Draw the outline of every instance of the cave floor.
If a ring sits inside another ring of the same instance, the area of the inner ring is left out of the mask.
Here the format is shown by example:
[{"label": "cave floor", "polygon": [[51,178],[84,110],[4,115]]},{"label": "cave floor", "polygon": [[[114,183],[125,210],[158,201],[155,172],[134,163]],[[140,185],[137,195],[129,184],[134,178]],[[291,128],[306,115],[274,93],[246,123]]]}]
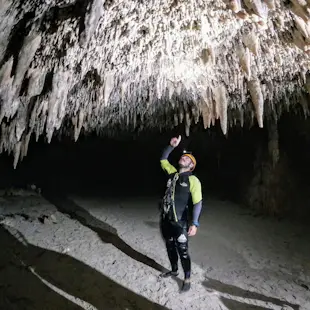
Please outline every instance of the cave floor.
[{"label": "cave floor", "polygon": [[252,309],[310,309],[310,228],[299,224],[253,216],[246,210],[231,203],[212,200],[206,201],[198,234],[190,240],[193,274],[192,291],[182,294],[178,293],[183,273],[177,279],[163,279],[159,277],[160,269],[169,267],[163,242],[159,233],[157,201],[151,198],[106,198],[91,196],[64,195],[51,192],[40,195],[20,191],[12,196],[0,196],[0,240],[2,248],[0,254],[0,309],[48,310],[53,309],[131,309],[223,309],[237,310]]}]

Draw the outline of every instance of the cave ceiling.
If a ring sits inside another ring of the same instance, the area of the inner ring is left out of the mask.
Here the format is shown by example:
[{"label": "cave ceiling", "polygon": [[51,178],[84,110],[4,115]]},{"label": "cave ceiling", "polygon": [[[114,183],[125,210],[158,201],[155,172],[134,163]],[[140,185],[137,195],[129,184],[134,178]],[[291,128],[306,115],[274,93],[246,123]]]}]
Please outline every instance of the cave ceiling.
[{"label": "cave ceiling", "polygon": [[166,129],[183,123],[186,135],[190,135],[190,127],[201,122],[206,130],[219,119],[223,134],[236,123],[243,125],[246,119],[254,120],[259,127],[263,127],[265,115],[278,118],[283,110],[299,105],[307,117],[308,111],[310,33],[310,1],[246,0],[242,1],[170,0],[125,1],[115,0],[67,0],[63,1],[47,0],[0,0],[0,111],[1,131],[0,152],[14,153],[14,167],[27,153],[28,145],[32,134],[37,139],[43,134],[49,143],[56,133],[70,133],[76,141],[81,132],[113,132],[113,128],[137,128],[141,130],[151,128]]}]

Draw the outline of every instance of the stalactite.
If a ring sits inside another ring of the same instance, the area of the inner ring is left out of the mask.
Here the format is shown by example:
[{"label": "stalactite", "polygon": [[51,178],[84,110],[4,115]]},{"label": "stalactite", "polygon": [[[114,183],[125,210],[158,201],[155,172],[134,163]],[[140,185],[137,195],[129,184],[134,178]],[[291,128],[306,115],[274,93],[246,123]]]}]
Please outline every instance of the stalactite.
[{"label": "stalactite", "polygon": [[178,96],[180,96],[182,92],[182,84],[180,83],[178,83],[176,88],[176,92]]},{"label": "stalactite", "polygon": [[268,15],[268,11],[269,11],[267,4],[264,1],[260,0],[244,0],[245,5],[250,9],[252,9],[254,12],[256,14],[264,19],[266,19]]},{"label": "stalactite", "polygon": [[25,116],[27,112],[27,110],[24,104],[20,104],[17,112],[16,121],[15,134],[17,142],[18,141],[20,141],[23,134],[26,129],[27,124],[26,123],[26,118]]},{"label": "stalactite", "polygon": [[109,104],[109,98],[113,89],[114,85],[114,74],[112,73],[108,73],[105,78],[104,91],[104,104],[106,108]]},{"label": "stalactite", "polygon": [[224,135],[226,135],[227,131],[227,109],[228,105],[227,98],[227,93],[224,85],[221,85],[214,89],[214,94],[216,105],[216,114],[218,119],[218,117],[220,118],[221,128],[223,132]]},{"label": "stalactite", "polygon": [[210,128],[211,122],[211,114],[210,107],[205,104],[202,104],[201,106],[201,110],[203,122],[204,129]]},{"label": "stalactite", "polygon": [[126,127],[129,128],[130,122],[130,117],[129,112],[127,112],[126,117]]},{"label": "stalactite", "polygon": [[34,96],[37,96],[41,94],[44,86],[44,84],[46,77],[47,72],[46,71],[44,68],[36,68],[32,69],[29,69],[27,74],[29,79],[27,91],[27,96],[30,98]]},{"label": "stalactite", "polygon": [[229,6],[232,11],[236,13],[240,11],[242,9],[241,2],[240,0],[232,0],[230,1],[229,2]]},{"label": "stalactite", "polygon": [[81,38],[85,38],[85,41],[81,44],[85,46],[93,35],[95,31],[99,21],[104,12],[104,0],[93,0],[93,5],[91,6],[89,14],[86,14],[85,23],[85,34],[86,35]]},{"label": "stalactite", "polygon": [[255,108],[257,121],[260,128],[264,127],[263,126],[264,103],[263,95],[264,94],[262,94],[260,82],[257,80],[253,80],[248,82],[249,86],[249,89],[251,96],[252,101]]},{"label": "stalactite", "polygon": [[244,50],[241,46],[238,51],[238,55],[240,60],[240,63],[241,67],[245,73],[248,80],[251,79],[251,55],[247,46]]},{"label": "stalactite", "polygon": [[21,143],[20,141],[15,144],[14,153],[14,161],[13,166],[15,170],[16,168],[20,158],[21,148],[22,141]]},{"label": "stalactite", "polygon": [[190,131],[191,121],[190,116],[188,112],[186,112],[185,115],[185,132],[187,137],[189,137]]},{"label": "stalactite", "polygon": [[174,92],[174,86],[172,82],[171,84],[170,80],[167,85],[168,87],[169,100],[171,100],[172,97]]},{"label": "stalactite", "polygon": [[238,111],[240,112],[240,124],[242,128],[244,125],[244,110],[242,108]]},{"label": "stalactite", "polygon": [[310,34],[310,28],[309,21],[308,19],[306,23],[301,17],[300,17],[295,14],[293,14],[293,16],[296,27],[301,33],[305,38],[309,38]]},{"label": "stalactite", "polygon": [[212,46],[209,48],[210,60],[212,65],[215,65],[216,63],[216,55],[215,50]]},{"label": "stalactite", "polygon": [[306,22],[309,20],[309,13],[306,9],[305,11],[305,6],[298,2],[299,1],[292,0],[291,1],[293,4],[292,9],[291,7],[292,12],[299,16]]},{"label": "stalactite", "polygon": [[174,114],[174,126],[178,126],[179,122],[178,115],[176,114]]},{"label": "stalactite", "polygon": [[75,128],[74,133],[74,137],[75,141],[77,141],[80,134],[82,128],[85,115],[83,110],[82,109],[79,111],[78,118],[76,115],[74,122],[75,122],[74,126],[75,124],[74,130]]},{"label": "stalactite", "polygon": [[0,99],[2,96],[2,100],[0,108],[0,122],[2,122],[4,116],[10,117],[10,116],[15,109],[14,107],[16,103],[16,99],[14,102],[15,104],[12,105],[12,97],[11,93],[14,77],[15,76],[11,77],[11,73],[13,64],[13,58],[11,57],[3,66],[0,70]]},{"label": "stalactite", "polygon": [[250,34],[244,36],[243,39],[243,43],[244,43],[246,47],[248,47],[251,52],[255,55],[257,56],[258,55],[259,45],[259,41],[257,35],[255,33],[251,32]]},{"label": "stalactite", "polygon": [[245,12],[247,11],[243,9],[238,12],[236,14],[237,17],[244,20],[248,20],[249,18],[249,16],[247,12]]},{"label": "stalactite", "polygon": [[183,111],[181,108],[179,111],[179,124],[182,124],[183,122],[184,116]]},{"label": "stalactite", "polygon": [[211,120],[212,127],[213,126],[215,126],[216,119],[216,115],[215,108],[216,108],[215,106],[216,104],[214,100],[212,107]]},{"label": "stalactite", "polygon": [[192,113],[195,125],[196,124],[198,124],[200,115],[200,112],[198,106],[194,105],[192,108]]},{"label": "stalactite", "polygon": [[26,134],[25,137],[23,145],[24,146],[23,148],[22,157],[26,157],[27,153],[28,153],[28,149],[32,133],[33,132],[30,132]]},{"label": "stalactite", "polygon": [[41,43],[42,38],[40,34],[38,33],[31,33],[26,37],[22,48],[20,53],[19,53],[14,82],[13,86],[16,87],[16,91],[19,91],[25,74],[28,69],[31,62],[32,61],[35,54]]},{"label": "stalactite", "polygon": [[[86,133],[94,130],[100,134],[109,128],[109,134],[118,134],[113,128],[124,126],[147,130],[156,127],[163,130],[184,121],[189,133],[188,116],[191,124],[199,122],[200,112],[205,129],[215,124],[215,119],[220,119],[223,133],[227,133],[227,128],[235,123],[235,119],[227,120],[227,112],[242,109],[241,124],[250,117],[254,109],[260,127],[263,127],[264,99],[275,107],[272,113],[281,113],[281,103],[286,96],[288,103],[286,107],[295,104],[297,100],[291,100],[294,91],[297,98],[305,89],[310,89],[302,73],[310,68],[310,49],[309,2],[292,1],[292,6],[285,6],[274,0],[235,0],[220,2],[183,1],[174,6],[168,1],[159,6],[154,2],[142,2],[137,5],[116,0],[109,6],[104,0],[91,0],[84,2],[65,1],[67,9],[53,1],[30,2],[26,5],[28,13],[24,14],[21,0],[3,2],[0,12],[5,20],[0,26],[0,121],[6,121],[5,132],[1,137],[1,151],[13,152],[16,144],[22,142],[19,160],[25,156],[27,133],[34,133],[36,140],[44,133],[49,143],[55,133],[67,131],[62,125],[65,118],[74,117],[73,123],[72,138],[77,139],[82,132]],[[137,122],[137,116],[146,113],[143,122]],[[193,107],[191,111],[184,110],[184,102]],[[272,87],[259,86],[270,82]],[[249,92],[254,106],[249,104]],[[291,44],[292,37],[296,45]]]},{"label": "stalactite", "polygon": [[9,147],[9,151],[11,152],[11,151],[14,147],[17,141],[16,140],[16,118],[12,121],[12,125],[9,127],[8,128],[8,137],[10,138],[7,140],[11,142],[14,141],[14,145]]},{"label": "stalactite", "polygon": [[9,57],[11,58],[0,68],[0,88],[6,87],[10,82],[11,78],[12,80],[14,79],[10,77],[12,71],[13,63],[14,60],[13,57]]}]

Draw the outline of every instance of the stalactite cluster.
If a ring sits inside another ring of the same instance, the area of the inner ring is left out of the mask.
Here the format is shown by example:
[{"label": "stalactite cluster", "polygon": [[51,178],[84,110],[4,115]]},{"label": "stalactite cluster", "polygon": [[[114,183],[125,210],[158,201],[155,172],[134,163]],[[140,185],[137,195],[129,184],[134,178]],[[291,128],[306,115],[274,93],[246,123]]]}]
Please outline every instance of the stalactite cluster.
[{"label": "stalactite cluster", "polygon": [[215,1],[195,0],[191,1],[175,0],[127,1],[89,0],[17,0],[13,1],[3,0],[0,4],[0,114],[1,130],[0,151],[14,152],[14,166],[26,155],[31,135],[45,135],[50,142],[55,132],[71,130],[76,140],[81,132],[102,131],[120,126],[144,129],[157,127],[161,130],[184,122],[186,134],[190,135],[190,127],[201,120],[206,129],[219,118],[223,134],[238,121],[243,125],[245,118],[256,117],[258,125],[263,127],[265,105],[271,106],[277,116],[281,110],[278,106],[302,103],[307,114],[307,85],[309,67],[310,1],[250,0]]}]

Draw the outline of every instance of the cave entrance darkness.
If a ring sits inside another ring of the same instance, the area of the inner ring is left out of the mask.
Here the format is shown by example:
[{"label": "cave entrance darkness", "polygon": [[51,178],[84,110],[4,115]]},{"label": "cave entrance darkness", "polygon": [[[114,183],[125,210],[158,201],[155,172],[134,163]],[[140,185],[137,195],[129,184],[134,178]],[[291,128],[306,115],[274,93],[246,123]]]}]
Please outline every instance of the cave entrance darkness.
[{"label": "cave entrance darkness", "polygon": [[192,151],[197,160],[197,168],[194,172],[201,180],[205,194],[230,199],[237,199],[239,188],[244,181],[245,175],[250,175],[255,150],[253,141],[260,138],[262,131],[256,128],[249,130],[245,130],[238,128],[232,129],[228,138],[224,137],[218,125],[206,131],[201,128],[196,128],[192,135],[188,138],[182,133],[182,128],[164,132],[143,133],[136,137],[128,137],[107,138],[94,135],[82,136],[75,142],[66,137],[59,141],[55,137],[49,145],[42,138],[37,142],[31,141],[28,154],[14,171],[12,167],[12,157],[2,155],[2,164],[6,169],[7,178],[2,180],[2,186],[13,186],[24,187],[33,183],[39,186],[58,187],[69,192],[100,193],[104,196],[117,195],[160,195],[165,185],[165,177],[159,163],[161,154],[165,146],[169,144],[171,138],[180,134],[183,136],[179,147],[175,149],[169,158],[172,164],[177,165],[177,161],[184,149]]},{"label": "cave entrance darkness", "polygon": [[[176,128],[172,130],[163,132],[142,133],[137,137],[121,134],[116,138],[97,137],[96,135],[81,136],[76,143],[66,136],[59,142],[55,137],[50,144],[46,144],[42,138],[37,142],[31,141],[28,155],[18,166],[15,171],[12,167],[12,157],[2,154],[1,161],[3,175],[1,188],[12,186],[23,187],[33,183],[41,187],[58,187],[67,192],[94,193],[109,197],[114,196],[129,195],[133,196],[152,195],[159,197],[162,193],[165,185],[165,177],[159,165],[159,160],[162,150],[169,142],[171,137],[182,134],[182,143],[171,155],[170,160],[175,165],[183,149],[191,150],[197,159],[197,167],[195,173],[201,181],[203,186],[204,196],[228,200],[243,204],[247,203],[245,198],[249,187],[257,169],[257,150],[260,145],[265,149],[268,145],[268,128],[259,129],[256,125],[251,128],[241,128],[238,124],[230,129],[226,137],[222,134],[219,123],[205,131],[200,124],[194,127],[189,138],[185,137],[183,128]],[[309,122],[297,115],[283,114],[278,124],[280,159],[285,158],[285,165],[290,170],[282,177],[294,184],[295,195],[290,197],[297,197],[301,204],[306,204],[308,200],[307,191],[309,184],[309,170],[308,157],[310,145],[310,139],[308,133]],[[277,186],[286,186],[283,182]],[[296,206],[296,201],[292,202]]]}]

